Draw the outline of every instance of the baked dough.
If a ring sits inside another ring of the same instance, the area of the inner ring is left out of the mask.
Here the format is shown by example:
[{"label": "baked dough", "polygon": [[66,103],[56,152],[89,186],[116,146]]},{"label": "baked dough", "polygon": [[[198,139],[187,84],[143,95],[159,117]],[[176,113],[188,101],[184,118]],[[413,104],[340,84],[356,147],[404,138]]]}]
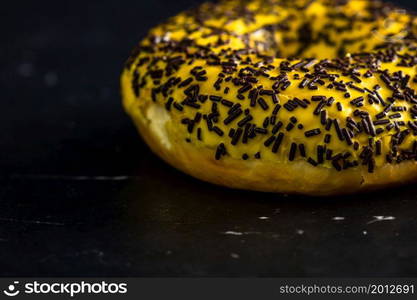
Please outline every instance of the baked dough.
[{"label": "baked dough", "polygon": [[125,65],[121,79],[123,106],[135,123],[142,137],[154,152],[170,164],[186,173],[206,181],[234,188],[273,192],[327,195],[347,193],[416,181],[417,177],[417,97],[415,90],[417,85],[416,68],[417,62],[416,17],[391,5],[375,1],[335,1],[323,0],[295,1],[237,0],[203,4],[195,9],[184,12],[153,28],[134,50]]}]

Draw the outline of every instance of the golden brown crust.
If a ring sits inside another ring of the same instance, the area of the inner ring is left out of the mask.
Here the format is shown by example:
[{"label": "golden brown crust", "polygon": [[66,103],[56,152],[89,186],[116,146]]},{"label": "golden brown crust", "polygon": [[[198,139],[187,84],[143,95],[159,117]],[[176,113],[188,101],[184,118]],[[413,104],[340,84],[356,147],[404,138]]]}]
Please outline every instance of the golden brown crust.
[{"label": "golden brown crust", "polygon": [[192,144],[179,139],[172,144],[172,149],[168,150],[160,143],[156,135],[151,132],[145,124],[136,124],[143,139],[150,147],[154,153],[176,168],[190,175],[205,181],[219,185],[234,188],[258,191],[313,195],[318,196],[353,193],[382,187],[399,185],[417,180],[417,161],[408,161],[398,165],[387,164],[379,168],[377,172],[368,173],[366,166],[351,169],[341,172],[325,167],[315,167],[302,160],[290,163],[283,163],[260,160],[255,160],[244,162],[227,156],[221,161],[213,159],[212,149],[204,148],[197,148]]},{"label": "golden brown crust", "polygon": [[287,163],[275,161],[253,160],[244,162],[241,160],[226,156],[220,161],[213,158],[213,149],[205,148],[197,148],[193,143],[188,143],[183,139],[179,139],[169,130],[171,126],[166,126],[167,132],[167,137],[171,142],[171,149],[167,149],[161,142],[160,138],[151,130],[144,117],[138,114],[146,114],[146,111],[133,110],[128,107],[135,104],[129,100],[129,95],[123,94],[123,100],[125,108],[128,113],[137,115],[131,115],[140,134],[153,152],[175,168],[204,181],[227,187],[258,191],[297,194],[306,194],[316,196],[347,194],[403,184],[417,180],[417,161],[409,161],[398,164],[386,164],[373,173],[369,173],[366,166],[354,168],[339,172],[334,169],[318,166],[313,166],[303,160]]}]

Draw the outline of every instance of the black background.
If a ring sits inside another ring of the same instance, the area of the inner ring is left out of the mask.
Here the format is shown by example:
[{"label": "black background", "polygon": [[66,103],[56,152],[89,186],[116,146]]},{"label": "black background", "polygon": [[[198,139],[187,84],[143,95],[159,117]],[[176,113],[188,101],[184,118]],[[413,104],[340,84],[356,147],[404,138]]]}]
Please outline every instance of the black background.
[{"label": "black background", "polygon": [[[2,4],[0,15],[1,34],[0,61],[0,175],[0,276],[312,276],[417,276],[417,189],[412,186],[359,195],[329,198],[315,198],[279,195],[231,190],[204,183],[184,175],[165,164],[152,154],[139,138],[132,124],[121,108],[118,82],[123,63],[131,49],[152,25],[196,3],[190,0],[114,1],[8,1]],[[417,8],[416,4],[403,0],[403,5]],[[387,220],[378,220],[374,216],[386,216]]]}]

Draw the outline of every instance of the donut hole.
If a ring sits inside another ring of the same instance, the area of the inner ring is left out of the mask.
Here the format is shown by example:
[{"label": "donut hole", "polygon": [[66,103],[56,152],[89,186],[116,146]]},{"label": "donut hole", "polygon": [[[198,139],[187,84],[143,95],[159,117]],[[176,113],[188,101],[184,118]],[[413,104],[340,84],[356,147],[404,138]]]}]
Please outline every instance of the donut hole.
[{"label": "donut hole", "polygon": [[[280,58],[296,58],[301,59],[306,58],[327,59],[342,58],[349,54],[368,52],[373,52],[387,42],[395,42],[402,41],[406,35],[405,29],[410,21],[409,17],[403,10],[390,8],[389,4],[376,1],[370,1],[356,0],[335,2],[323,0],[324,1],[313,1],[311,5],[309,1],[298,1],[302,4],[298,10],[280,18],[281,11],[276,8],[278,14],[276,21],[264,25],[255,31],[249,33],[250,46],[257,49],[262,54],[269,55]],[[262,23],[263,15],[256,21]],[[291,3],[290,7],[294,7],[295,3]],[[287,9],[284,3],[283,10]]]}]

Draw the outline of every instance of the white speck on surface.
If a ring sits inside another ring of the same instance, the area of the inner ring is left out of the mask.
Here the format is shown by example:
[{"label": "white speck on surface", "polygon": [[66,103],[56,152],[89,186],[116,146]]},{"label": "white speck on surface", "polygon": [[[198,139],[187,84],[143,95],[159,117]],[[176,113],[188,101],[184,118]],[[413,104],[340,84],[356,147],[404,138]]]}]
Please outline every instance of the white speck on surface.
[{"label": "white speck on surface", "polygon": [[337,221],[345,220],[345,217],[337,216],[336,216],[331,219]]},{"label": "white speck on surface", "polygon": [[361,233],[363,233],[363,235],[367,235],[369,233],[365,230]]},{"label": "white speck on surface", "polygon": [[233,253],[231,253],[230,256],[235,259],[239,259],[240,258],[239,254]]},{"label": "white speck on surface", "polygon": [[223,234],[228,235],[235,235],[239,236],[244,234],[242,232],[230,231],[225,231],[227,232],[223,232]]},{"label": "white speck on surface", "polygon": [[373,216],[374,219],[368,222],[367,223],[367,224],[371,224],[377,222],[384,221],[388,221],[395,220],[395,217],[393,216]]},{"label": "white speck on surface", "polygon": [[261,220],[265,220],[269,219],[269,217],[263,216],[259,217],[257,217]]},{"label": "white speck on surface", "polygon": [[20,76],[24,77],[28,77],[32,76],[34,72],[34,68],[32,64],[30,63],[21,63],[17,68],[17,72]]},{"label": "white speck on surface", "polygon": [[18,219],[12,218],[0,218],[0,221],[5,222],[19,223],[28,224],[48,225],[59,226],[63,226],[66,224],[59,222],[54,222],[39,220]]},{"label": "white speck on surface", "polygon": [[45,84],[49,87],[51,87],[55,86],[58,82],[58,75],[54,72],[47,72],[44,77]]},{"label": "white speck on surface", "polygon": [[246,235],[258,235],[262,234],[262,232],[256,231],[247,231],[243,233]]},{"label": "white speck on surface", "polygon": [[296,233],[299,235],[303,235],[304,234],[304,230],[300,229],[297,229]]},{"label": "white speck on surface", "polygon": [[233,231],[224,231],[226,232],[221,232],[221,234],[228,235],[242,236],[243,235],[259,235],[263,234],[263,232],[255,231],[247,231],[243,232]]}]

